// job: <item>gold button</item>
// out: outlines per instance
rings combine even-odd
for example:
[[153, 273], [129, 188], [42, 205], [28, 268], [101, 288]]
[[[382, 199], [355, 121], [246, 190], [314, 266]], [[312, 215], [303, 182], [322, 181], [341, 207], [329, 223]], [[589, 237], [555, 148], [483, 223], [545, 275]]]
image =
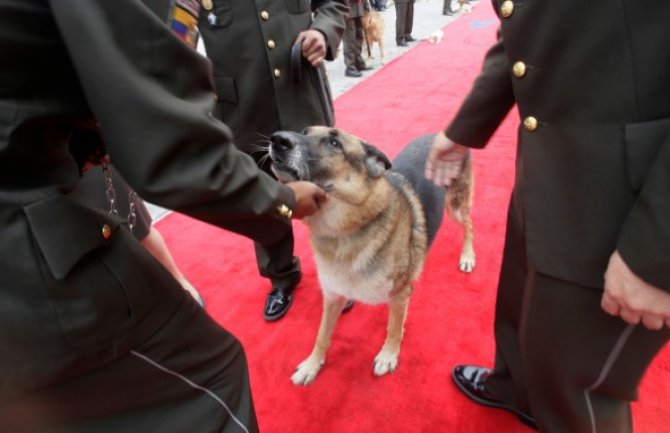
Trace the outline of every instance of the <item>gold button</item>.
[[264, 10], [260, 13], [260, 15], [262, 19], [267, 21], [268, 20], [270, 16], [268, 12]]
[[271, 39], [267, 41], [267, 45], [270, 49], [274, 49], [276, 45], [274, 41], [274, 40]]
[[531, 132], [536, 130], [538, 126], [538, 122], [536, 118], [532, 116], [529, 116], [524, 119], [523, 123], [526, 130], [531, 131]]
[[212, 0], [202, 0], [202, 3], [201, 1], [202, 6], [205, 10], [209, 11], [213, 8], [213, 4]]
[[525, 63], [521, 61], [518, 61], [514, 63], [512, 71], [513, 71], [513, 75], [518, 78], [521, 78], [525, 76], [526, 72], [526, 67]]
[[105, 240], [109, 239], [111, 237], [112, 231], [109, 225], [105, 224], [104, 224], [102, 228], [102, 235]]
[[276, 68], [274, 70], [274, 75], [277, 79], [278, 78], [281, 76], [281, 72], [280, 69]]
[[292, 215], [292, 211], [289, 207], [284, 204], [281, 204], [277, 209], [277, 213], [281, 216], [287, 219], [291, 219]]
[[514, 4], [511, 0], [507, 0], [502, 3], [502, 4], [500, 8], [501, 15], [505, 18], [506, 18], [510, 17], [513, 13], [514, 8]]

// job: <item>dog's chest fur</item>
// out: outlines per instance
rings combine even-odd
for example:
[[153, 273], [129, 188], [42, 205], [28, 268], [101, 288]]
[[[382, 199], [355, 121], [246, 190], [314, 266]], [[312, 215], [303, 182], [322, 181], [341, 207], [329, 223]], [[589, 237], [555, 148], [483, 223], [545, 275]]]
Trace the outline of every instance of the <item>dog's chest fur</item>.
[[[370, 304], [387, 303], [391, 293], [405, 288], [420, 275], [425, 254], [427, 242], [424, 216], [420, 203], [409, 184], [399, 176], [391, 183], [388, 178], [395, 175], [390, 174], [385, 178], [379, 179], [372, 198], [362, 205], [351, 205], [333, 198], [319, 214], [306, 220], [310, 228], [312, 244], [315, 255], [320, 283], [325, 295], [335, 294]], [[363, 216], [358, 221], [353, 215]], [[352, 220], [358, 225], [352, 227]]]

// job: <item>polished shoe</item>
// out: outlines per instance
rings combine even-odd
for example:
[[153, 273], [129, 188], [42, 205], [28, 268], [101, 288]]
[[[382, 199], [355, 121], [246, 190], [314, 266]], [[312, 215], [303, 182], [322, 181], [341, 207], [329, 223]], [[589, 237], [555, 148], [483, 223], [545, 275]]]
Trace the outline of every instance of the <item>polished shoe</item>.
[[350, 77], [361, 77], [362, 75], [362, 71], [361, 73], [358, 69], [351, 67], [347, 67], [345, 70], [345, 76]]
[[374, 68], [374, 67], [369, 65], [365, 65], [362, 67], [358, 67], [357, 70], [360, 71], [366, 71], [373, 70]]
[[284, 288], [273, 288], [271, 292], [268, 294], [264, 310], [264, 319], [267, 321], [275, 321], [283, 317], [289, 309], [292, 303], [294, 290], [300, 280], [299, 278], [294, 285]]
[[484, 406], [506, 410], [516, 415], [519, 420], [531, 428], [537, 430], [537, 425], [533, 417], [514, 407], [497, 400], [486, 388], [486, 379], [492, 370], [486, 368], [466, 365], [458, 365], [452, 371], [452, 379], [459, 390], [472, 400], [477, 403]]
[[401, 40], [396, 42], [397, 44], [397, 46], [402, 47], [407, 47], [408, 45], [408, 44], [405, 40]]
[[417, 39], [413, 37], [410, 35], [411, 36], [406, 36], [405, 39], [406, 42], [416, 42], [417, 40]]

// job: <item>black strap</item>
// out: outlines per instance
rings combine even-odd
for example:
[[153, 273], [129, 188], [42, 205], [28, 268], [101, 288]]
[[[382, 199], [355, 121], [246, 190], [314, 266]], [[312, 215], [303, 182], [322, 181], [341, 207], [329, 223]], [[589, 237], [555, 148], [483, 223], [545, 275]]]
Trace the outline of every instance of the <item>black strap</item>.
[[300, 83], [302, 78], [302, 70], [301, 66], [302, 62], [302, 41], [298, 41], [292, 46], [291, 53], [291, 58], [290, 67], [292, 79], [297, 83]]

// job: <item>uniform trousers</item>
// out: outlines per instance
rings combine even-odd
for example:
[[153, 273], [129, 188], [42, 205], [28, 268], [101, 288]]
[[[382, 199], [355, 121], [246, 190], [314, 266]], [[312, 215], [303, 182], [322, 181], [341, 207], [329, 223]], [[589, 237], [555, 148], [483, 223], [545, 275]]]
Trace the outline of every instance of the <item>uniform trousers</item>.
[[588, 287], [555, 278], [536, 271], [527, 260], [522, 222], [512, 204], [509, 209], [504, 253], [498, 289], [495, 322], [496, 356], [492, 374], [487, 379], [487, 389], [500, 400], [534, 416], [542, 433], [624, 433], [632, 431], [630, 401], [636, 399], [638, 385], [648, 365], [670, 336], [670, 330], [650, 331], [642, 326], [629, 325], [619, 318], [607, 315], [600, 306], [603, 289]]
[[357, 17], [351, 17], [347, 18], [343, 38], [343, 44], [344, 62], [346, 67], [360, 70], [364, 69], [366, 65], [361, 53], [362, 53], [363, 38], [364, 38], [362, 23], [360, 15]]
[[[288, 288], [293, 287], [300, 281], [301, 275], [301, 267], [299, 259], [294, 256], [294, 234], [292, 226], [280, 239], [271, 244], [254, 243], [257, 266], [261, 276], [270, 280], [273, 288]], [[254, 152], [247, 149], [239, 149], [249, 154], [257, 163], [261, 169], [274, 178], [274, 174], [271, 169], [271, 164], [265, 153], [259, 152]]]
[[396, 18], [395, 28], [396, 32], [396, 43], [404, 41], [407, 37], [411, 36], [413, 28], [413, 22], [414, 2], [410, 0], [410, 1], [400, 3], [396, 2], [395, 4]]
[[[48, 194], [20, 210], [26, 194], [5, 194], [0, 191], [0, 202], [4, 205], [0, 213], [0, 234], [12, 247], [0, 249], [0, 348], [0, 431], [16, 433], [221, 432], [231, 433], [257, 432], [257, 425], [250, 390], [246, 359], [240, 343], [209, 316], [178, 283], [115, 218], [103, 211], [97, 214], [57, 194]], [[102, 239], [99, 229], [103, 222], [114, 230], [108, 239]], [[89, 241], [99, 242], [93, 250]], [[68, 260], [79, 256], [75, 264]]]

